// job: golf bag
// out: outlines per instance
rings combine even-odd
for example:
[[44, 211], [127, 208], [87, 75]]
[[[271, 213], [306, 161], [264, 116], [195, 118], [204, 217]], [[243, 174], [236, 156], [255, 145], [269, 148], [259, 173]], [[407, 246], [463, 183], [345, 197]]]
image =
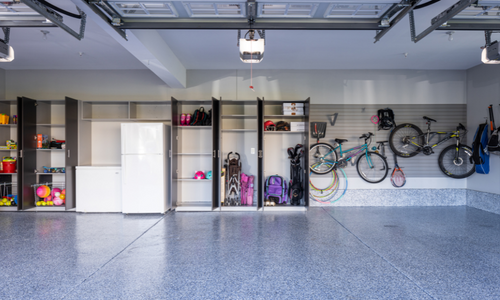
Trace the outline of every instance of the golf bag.
[[304, 190], [303, 186], [303, 182], [304, 176], [302, 167], [300, 159], [304, 153], [303, 144], [296, 144], [295, 148], [291, 147], [287, 150], [290, 161], [290, 174], [289, 193], [289, 197], [291, 205], [300, 205], [303, 197]]
[[[226, 197], [224, 201], [224, 206], [234, 206], [241, 205], [241, 197], [240, 193], [241, 189], [241, 166], [240, 155], [236, 151], [233, 155], [233, 152], [229, 152], [226, 160], [225, 161], [225, 170], [226, 168], [225, 177], [225, 188], [226, 192], [225, 193]], [[230, 157], [233, 156], [233, 158]]]

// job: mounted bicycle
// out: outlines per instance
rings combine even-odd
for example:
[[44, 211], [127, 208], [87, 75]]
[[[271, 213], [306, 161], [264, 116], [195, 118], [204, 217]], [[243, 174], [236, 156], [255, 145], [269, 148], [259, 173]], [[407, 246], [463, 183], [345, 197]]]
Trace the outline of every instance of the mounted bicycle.
[[[461, 137], [467, 133], [466, 129], [460, 122], [455, 131], [447, 132], [431, 132], [431, 123], [437, 121], [428, 117], [424, 116], [427, 125], [427, 130], [424, 134], [421, 129], [415, 125], [409, 123], [398, 125], [391, 133], [389, 139], [389, 143], [392, 150], [396, 155], [407, 158], [412, 157], [422, 152], [426, 155], [430, 155], [434, 153], [434, 148], [455, 137], [455, 143], [443, 149], [439, 156], [438, 161], [441, 171], [446, 175], [453, 178], [465, 178], [472, 175], [475, 171], [475, 167], [471, 159], [473, 150], [469, 146], [461, 144]], [[446, 135], [445, 137], [434, 144], [429, 143], [436, 135]]]
[[[356, 162], [356, 168], [359, 175], [362, 179], [370, 183], [377, 183], [383, 181], [386, 177], [388, 173], [388, 165], [386, 160], [382, 155], [368, 150], [372, 139], [373, 133], [370, 132], [361, 136], [360, 139], [364, 139], [364, 144], [344, 151], [342, 149], [342, 143], [349, 141], [345, 139], [334, 139], [338, 146], [334, 147], [327, 143], [319, 143], [319, 139], [324, 137], [326, 129], [326, 123], [323, 128], [318, 129], [316, 124], [312, 131], [313, 137], [317, 137], [318, 142], [310, 146], [310, 170], [317, 174], [325, 174], [338, 167], [343, 168], [347, 166], [349, 162], [359, 155]], [[338, 149], [339, 154], [336, 153]]]

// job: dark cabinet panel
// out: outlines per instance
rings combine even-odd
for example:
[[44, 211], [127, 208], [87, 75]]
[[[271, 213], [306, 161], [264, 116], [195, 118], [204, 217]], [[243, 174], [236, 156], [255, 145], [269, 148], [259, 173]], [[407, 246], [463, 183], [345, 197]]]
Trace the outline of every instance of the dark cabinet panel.
[[35, 207], [35, 199], [33, 185], [36, 184], [36, 175], [34, 171], [36, 168], [36, 133], [37, 126], [36, 101], [25, 97], [20, 97], [18, 100], [18, 170], [19, 174], [18, 193], [20, 207], [23, 210]]
[[66, 97], [65, 106], [65, 128], [66, 136], [65, 163], [66, 173], [65, 177], [66, 195], [66, 210], [72, 209], [76, 207], [76, 197], [75, 186], [76, 178], [75, 169], [78, 164], [78, 152], [79, 148], [78, 141], [78, 100]]

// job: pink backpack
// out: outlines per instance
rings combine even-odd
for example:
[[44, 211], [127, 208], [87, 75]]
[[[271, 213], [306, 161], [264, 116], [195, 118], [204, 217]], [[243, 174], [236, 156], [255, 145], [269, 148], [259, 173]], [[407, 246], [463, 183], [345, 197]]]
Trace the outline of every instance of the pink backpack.
[[253, 205], [254, 184], [254, 176], [247, 176], [246, 174], [242, 173], [241, 174], [241, 205], [246, 205], [250, 206]]

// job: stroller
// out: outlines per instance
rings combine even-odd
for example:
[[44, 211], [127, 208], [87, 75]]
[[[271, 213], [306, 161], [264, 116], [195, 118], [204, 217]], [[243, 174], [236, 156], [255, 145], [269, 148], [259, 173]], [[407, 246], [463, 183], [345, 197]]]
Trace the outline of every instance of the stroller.
[[225, 175], [226, 173], [225, 182], [225, 192], [226, 197], [224, 201], [224, 206], [237, 206], [241, 205], [241, 197], [240, 193], [241, 189], [241, 166], [240, 155], [236, 151], [233, 155], [233, 152], [229, 152], [226, 160], [225, 161]]

